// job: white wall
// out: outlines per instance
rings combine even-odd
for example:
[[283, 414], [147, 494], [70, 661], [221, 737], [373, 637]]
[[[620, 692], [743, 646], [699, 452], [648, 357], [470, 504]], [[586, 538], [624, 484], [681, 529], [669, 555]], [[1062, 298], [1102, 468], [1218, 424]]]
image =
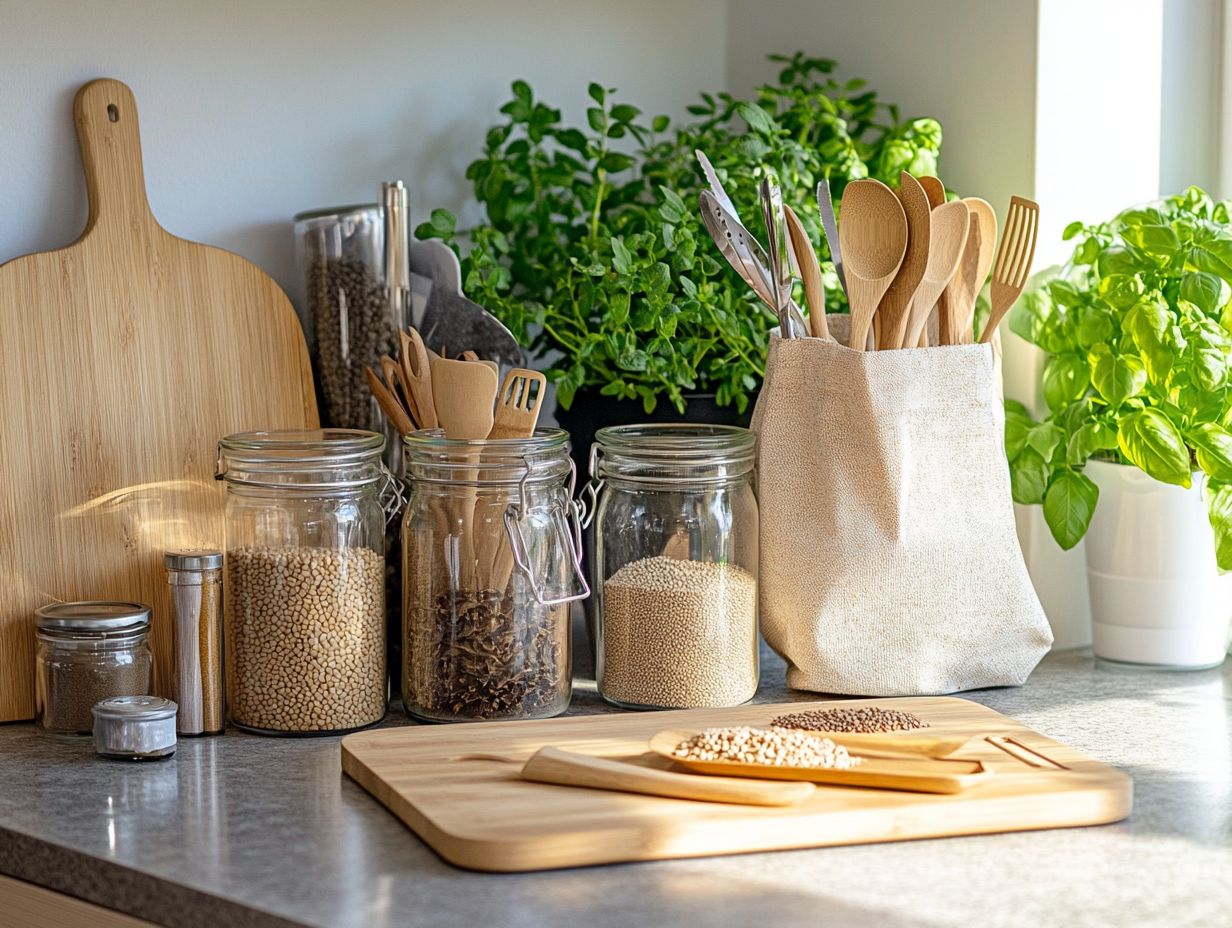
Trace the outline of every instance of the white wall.
[[469, 0], [461, 4], [407, 0], [263, 0], [259, 2], [168, 0], [0, 0], [0, 261], [71, 242], [85, 223], [85, 194], [70, 110], [77, 86], [99, 75], [119, 78], [132, 87], [140, 110], [149, 200], [162, 225], [178, 235], [237, 251], [267, 269], [291, 294], [296, 292], [289, 218], [303, 209], [375, 199], [377, 182], [399, 176], [410, 184], [414, 222], [434, 206], [459, 207], [466, 199], [465, 165], [479, 154], [485, 129], [497, 121], [512, 79], [524, 77], [545, 100], [564, 107], [566, 117], [583, 118], [589, 80], [607, 82], [647, 109], [678, 115], [700, 90], [723, 88], [725, 28], [721, 5], [705, 0], [623, 0], [616, 4], [587, 0]]

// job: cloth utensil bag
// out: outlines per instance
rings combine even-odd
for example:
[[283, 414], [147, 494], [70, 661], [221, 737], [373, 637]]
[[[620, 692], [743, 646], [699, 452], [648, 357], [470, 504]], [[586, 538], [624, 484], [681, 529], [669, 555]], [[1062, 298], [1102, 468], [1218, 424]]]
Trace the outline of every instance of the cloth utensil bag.
[[983, 345], [859, 352], [846, 348], [849, 318], [832, 314], [827, 321], [839, 343], [817, 339], [772, 340], [766, 376], [751, 423], [758, 436], [758, 495], [760, 511], [760, 622], [767, 643], [788, 662], [787, 685], [816, 692], [873, 696], [924, 695], [1023, 683], [1053, 641], [1051, 631], [1029, 578], [1016, 534], [1004, 440], [1004, 413], [992, 347]]

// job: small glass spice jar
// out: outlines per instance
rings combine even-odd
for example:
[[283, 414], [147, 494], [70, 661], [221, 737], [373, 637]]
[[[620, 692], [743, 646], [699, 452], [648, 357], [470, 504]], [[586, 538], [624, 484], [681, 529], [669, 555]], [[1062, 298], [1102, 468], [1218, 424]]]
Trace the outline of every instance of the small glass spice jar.
[[173, 701], [157, 696], [120, 696], [102, 700], [92, 707], [94, 744], [97, 755], [113, 759], [142, 761], [167, 759], [175, 753], [177, 740], [176, 727], [177, 704]]
[[152, 656], [148, 643], [150, 607], [132, 602], [85, 601], [49, 604], [36, 611], [37, 658], [36, 663], [36, 722], [43, 732], [67, 736], [92, 735], [93, 727], [92, 707], [99, 701], [114, 696], [148, 695], [151, 682]]
[[224, 704], [222, 612], [222, 552], [208, 549], [185, 549], [166, 552], [164, 560], [168, 583], [171, 588], [173, 616], [174, 691], [178, 705], [176, 725], [179, 734], [190, 736], [221, 734], [224, 728]]
[[241, 433], [220, 441], [218, 477], [227, 481], [224, 601], [227, 700], [232, 723], [255, 733], [281, 735], [336, 734], [373, 725], [384, 717], [388, 693], [385, 628], [385, 493], [394, 480], [382, 464], [383, 437], [365, 430], [323, 429]]
[[572, 498], [574, 477], [567, 432], [541, 428], [528, 438], [468, 441], [446, 439], [440, 430], [417, 431], [404, 439], [404, 456], [410, 495], [403, 519], [403, 701], [408, 714], [422, 720], [448, 722], [552, 717], [567, 709], [571, 696], [571, 603], [590, 595], [580, 565], [580, 527]]
[[758, 511], [752, 485], [755, 460], [755, 436], [749, 430], [732, 426], [693, 424], [646, 424], [598, 429], [591, 454], [591, 484], [587, 486], [595, 528], [595, 556], [592, 571], [598, 621], [597, 680], [600, 695], [609, 702], [627, 708], [730, 707], [754, 697], [758, 683]]

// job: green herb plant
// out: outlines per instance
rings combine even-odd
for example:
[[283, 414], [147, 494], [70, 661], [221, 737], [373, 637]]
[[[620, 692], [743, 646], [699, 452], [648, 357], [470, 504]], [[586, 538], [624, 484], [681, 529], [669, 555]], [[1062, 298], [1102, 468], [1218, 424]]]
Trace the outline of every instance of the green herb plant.
[[1036, 423], [1022, 404], [1007, 401], [1006, 440], [1015, 501], [1041, 505], [1052, 534], [1063, 548], [1072, 548], [1086, 533], [1098, 499], [1098, 488], [1082, 469], [1091, 457], [1132, 465], [1161, 482], [1189, 488], [1198, 469], [1206, 475], [1206, 497], [1221, 570], [1232, 568], [1232, 386], [1229, 376], [1229, 354], [1232, 349], [1232, 225], [1229, 202], [1215, 203], [1202, 189], [1195, 188], [1147, 207], [1131, 209], [1098, 225], [1070, 224], [1063, 237], [1077, 241], [1072, 257], [1058, 275], [1027, 294], [1010, 315], [1010, 329], [1048, 353], [1042, 380], [1048, 415]]
[[[466, 169], [487, 219], [468, 232], [471, 248], [463, 260], [464, 290], [508, 325], [516, 337], [549, 362], [546, 372], [566, 410], [581, 389], [640, 402], [649, 414], [662, 397], [683, 412], [686, 394], [714, 392], [717, 402], [744, 411], [760, 385], [773, 315], [721, 258], [702, 225], [696, 202], [705, 183], [693, 150], [705, 150], [753, 232], [760, 230], [757, 185], [767, 169], [774, 170], [815, 241], [820, 241], [831, 312], [846, 308], [825, 248], [813, 199], [817, 180], [829, 176], [836, 200], [849, 180], [870, 176], [896, 183], [900, 170], [934, 174], [942, 132], [935, 119], [900, 120], [897, 108], [880, 102], [861, 80], [840, 83], [831, 76], [835, 62], [798, 55], [771, 57], [782, 65], [777, 82], [760, 88], [752, 100], [704, 92], [686, 124], [673, 126], [666, 115], [646, 119], [639, 107], [615, 100], [615, 89], [591, 82], [585, 126], [565, 126], [559, 110], [539, 100], [524, 80], [512, 84], [513, 98], [500, 109], [506, 118], [488, 131], [483, 155]], [[455, 216], [437, 209], [415, 234], [443, 239], [460, 252]]]

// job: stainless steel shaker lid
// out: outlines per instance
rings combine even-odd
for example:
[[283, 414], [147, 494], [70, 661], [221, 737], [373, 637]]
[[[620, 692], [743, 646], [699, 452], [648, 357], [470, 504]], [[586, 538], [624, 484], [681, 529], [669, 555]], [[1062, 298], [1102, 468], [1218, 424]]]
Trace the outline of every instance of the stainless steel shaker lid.
[[199, 549], [186, 549], [170, 550], [165, 553], [164, 562], [165, 567], [169, 569], [192, 571], [197, 570], [208, 570], [221, 569], [223, 562], [223, 555], [221, 551], [211, 549], [201, 548]]
[[131, 721], [153, 721], [175, 717], [178, 709], [177, 702], [157, 696], [139, 695], [110, 697], [100, 701], [93, 706], [92, 711], [96, 719]]
[[36, 610], [36, 626], [41, 629], [59, 629], [69, 631], [111, 631], [143, 629], [149, 627], [151, 608], [139, 603], [115, 601], [80, 601], [48, 604]]

